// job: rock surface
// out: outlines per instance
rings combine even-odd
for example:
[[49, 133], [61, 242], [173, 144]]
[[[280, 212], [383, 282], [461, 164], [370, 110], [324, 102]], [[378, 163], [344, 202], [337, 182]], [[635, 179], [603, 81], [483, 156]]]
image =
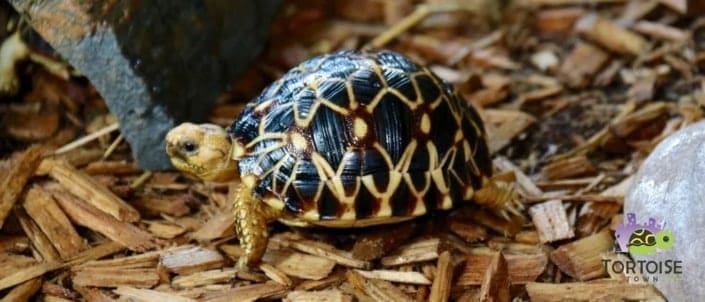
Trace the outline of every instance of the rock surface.
[[[659, 276], [659, 281], [654, 283], [670, 301], [702, 301], [705, 297], [705, 288], [701, 285], [705, 277], [705, 262], [701, 259], [705, 248], [705, 177], [705, 122], [699, 122], [673, 134], [659, 144], [642, 165], [625, 200], [624, 213], [636, 213], [640, 224], [650, 217], [655, 218], [674, 234], [675, 240], [673, 247], [650, 255], [633, 255], [636, 260], [657, 261], [682, 260], [682, 275], [665, 274]], [[676, 280], [671, 278], [680, 277]]]
[[164, 134], [173, 126], [184, 121], [203, 121], [219, 94], [223, 92], [227, 85], [254, 60], [265, 42], [271, 20], [281, 0], [189, 1], [155, 0], [151, 1], [74, 0], [54, 1], [10, 0], [15, 9], [29, 16], [30, 22], [34, 29], [77, 69], [89, 78], [107, 102], [110, 109], [119, 119], [120, 127], [141, 167], [147, 169], [166, 169], [171, 167], [163, 147]]

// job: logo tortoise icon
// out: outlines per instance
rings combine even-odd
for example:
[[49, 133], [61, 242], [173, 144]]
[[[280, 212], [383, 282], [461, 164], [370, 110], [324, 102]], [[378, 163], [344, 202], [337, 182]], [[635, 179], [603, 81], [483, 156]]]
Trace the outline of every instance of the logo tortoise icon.
[[628, 252], [632, 254], [645, 255], [656, 253], [659, 250], [665, 250], [669, 249], [673, 246], [675, 238], [671, 232], [665, 229], [665, 226], [656, 223], [656, 219], [650, 217], [648, 223], [638, 225], [635, 213], [627, 213], [627, 221], [618, 226], [615, 233], [616, 240], [619, 246], [619, 252]]

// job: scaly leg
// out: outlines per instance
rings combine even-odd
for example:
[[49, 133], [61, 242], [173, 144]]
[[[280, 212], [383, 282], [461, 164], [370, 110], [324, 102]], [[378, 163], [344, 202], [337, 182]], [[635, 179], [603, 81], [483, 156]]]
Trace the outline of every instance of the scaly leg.
[[477, 190], [474, 194], [473, 199], [476, 203], [491, 209], [507, 219], [509, 219], [508, 211], [515, 215], [521, 216], [520, 211], [523, 207], [518, 201], [518, 197], [516, 191], [509, 184], [484, 177], [482, 181], [483, 185], [481, 189]]
[[254, 193], [252, 188], [243, 183], [238, 192], [233, 204], [234, 215], [236, 221], [235, 225], [236, 231], [243, 253], [240, 258], [237, 265], [238, 269], [246, 269], [258, 265], [266, 249], [268, 241], [268, 223], [278, 218], [279, 213], [264, 204]]

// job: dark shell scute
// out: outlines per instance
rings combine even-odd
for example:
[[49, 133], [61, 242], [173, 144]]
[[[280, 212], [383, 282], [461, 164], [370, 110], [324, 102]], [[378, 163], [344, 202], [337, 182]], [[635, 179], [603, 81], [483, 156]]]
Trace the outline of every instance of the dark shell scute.
[[294, 122], [293, 106], [289, 105], [290, 106], [278, 106], [272, 109], [262, 121], [265, 131], [273, 133], [280, 132], [284, 131], [290, 127]]
[[350, 80], [352, 84], [353, 91], [356, 101], [362, 104], [369, 104], [379, 92], [383, 86], [383, 83], [377, 74], [371, 69], [364, 69], [357, 72], [352, 75]]
[[425, 74], [419, 74], [414, 77], [414, 79], [419, 88], [420, 93], [422, 98], [427, 102], [432, 102], [436, 100], [441, 94], [441, 90], [438, 86], [429, 75]]
[[328, 220], [337, 219], [341, 204], [327, 186], [324, 186], [318, 201], [317, 202], [318, 210], [321, 220]]
[[412, 212], [416, 204], [412, 198], [414, 197], [411, 193], [406, 183], [402, 181], [394, 192], [390, 200], [392, 208], [392, 216], [409, 216]]
[[319, 84], [318, 91], [319, 95], [323, 98], [329, 100], [333, 103], [339, 106], [344, 107], [349, 107], [349, 97], [347, 89], [344, 80], [326, 80]]
[[378, 141], [391, 157], [393, 162], [397, 162], [405, 150], [410, 141], [415, 129], [414, 115], [406, 104], [405, 104], [396, 96], [390, 93], [386, 93], [375, 109], [373, 115], [374, 126], [378, 137]]
[[416, 91], [409, 75], [401, 71], [393, 69], [385, 69], [383, 72], [384, 77], [387, 79], [388, 86], [397, 90], [409, 100], [411, 101], [415, 101], [417, 97]]
[[363, 155], [364, 160], [361, 164], [361, 171], [362, 175], [375, 175], [381, 173], [388, 172], [389, 168], [383, 156], [380, 152], [375, 149], [367, 149], [363, 151]]
[[446, 102], [442, 102], [435, 110], [431, 119], [432, 129], [431, 131], [434, 143], [437, 150], [448, 150], [454, 142], [455, 133], [458, 127], [457, 123], [453, 117], [452, 112]]
[[346, 146], [349, 145], [348, 131], [344, 120], [339, 114], [322, 105], [318, 110], [311, 123], [312, 141], [315, 149], [322, 153], [325, 153], [328, 162], [333, 169], [336, 169], [341, 162], [346, 150]]
[[407, 58], [396, 53], [385, 51], [383, 51], [377, 54], [377, 60], [381, 65], [385, 67], [399, 69], [403, 71], [408, 71], [406, 72], [414, 71], [419, 69], [417, 65]]

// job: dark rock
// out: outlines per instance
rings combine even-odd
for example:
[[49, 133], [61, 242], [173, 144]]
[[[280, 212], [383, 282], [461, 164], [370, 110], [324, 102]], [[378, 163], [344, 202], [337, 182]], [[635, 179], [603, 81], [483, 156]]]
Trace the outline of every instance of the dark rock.
[[624, 212], [636, 214], [637, 224], [647, 223], [649, 218], [654, 218], [657, 224], [662, 225], [664, 230], [671, 232], [673, 238], [671, 247], [659, 250], [652, 254], [632, 255], [637, 260], [662, 262], [669, 261], [681, 261], [682, 274], [668, 273], [646, 274], [659, 279], [654, 285], [671, 301], [701, 301], [705, 295], [705, 289], [702, 285], [702, 281], [705, 277], [705, 264], [702, 260], [702, 255], [705, 248], [705, 238], [703, 234], [705, 211], [705, 122], [699, 122], [673, 134], [659, 144], [642, 165], [625, 199]]
[[169, 0], [133, 1], [98, 0], [88, 1], [70, 0], [60, 1], [9, 0], [17, 10], [28, 15], [33, 28], [76, 68], [88, 78], [106, 100], [111, 111], [119, 119], [120, 127], [141, 167], [147, 169], [167, 169], [171, 166], [162, 146], [166, 131], [182, 121], [203, 121], [214, 102], [232, 80], [254, 60], [266, 41], [270, 22], [281, 0], [241, 0], [173, 1]]

